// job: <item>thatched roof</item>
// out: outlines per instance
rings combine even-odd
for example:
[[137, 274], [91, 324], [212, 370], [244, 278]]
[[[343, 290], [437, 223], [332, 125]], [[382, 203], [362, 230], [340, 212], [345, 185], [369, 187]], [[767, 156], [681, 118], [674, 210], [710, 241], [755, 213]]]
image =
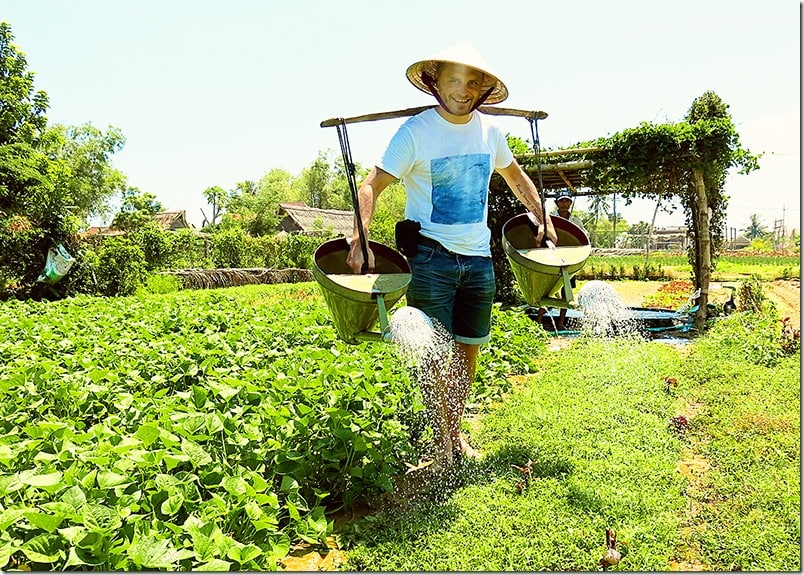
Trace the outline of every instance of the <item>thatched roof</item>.
[[186, 220], [186, 211], [184, 210], [179, 211], [163, 212], [155, 214], [154, 219], [158, 223], [162, 230], [174, 230], [188, 228], [193, 228]]
[[351, 236], [354, 228], [354, 217], [353, 212], [349, 211], [322, 209], [313, 208], [301, 203], [280, 203], [280, 214], [284, 213], [285, 215], [278, 227], [280, 231], [291, 233], [314, 234], [331, 229], [339, 235]]
[[554, 190], [568, 189], [572, 190], [574, 195], [597, 195], [596, 190], [579, 190], [585, 186], [584, 177], [584, 172], [594, 166], [594, 161], [587, 159], [577, 159], [584, 156], [593, 155], [601, 151], [601, 148], [579, 148], [567, 150], [545, 151], [540, 154], [541, 166], [533, 154], [517, 155], [518, 159], [536, 186], [539, 187], [538, 166], [541, 170], [541, 180], [545, 190]]

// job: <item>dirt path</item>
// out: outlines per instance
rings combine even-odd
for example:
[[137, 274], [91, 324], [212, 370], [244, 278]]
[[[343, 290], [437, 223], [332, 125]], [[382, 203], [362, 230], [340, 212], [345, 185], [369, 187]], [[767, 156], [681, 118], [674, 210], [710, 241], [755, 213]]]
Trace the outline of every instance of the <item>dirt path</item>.
[[796, 328], [800, 329], [800, 316], [801, 312], [800, 307], [800, 279], [792, 280], [777, 280], [768, 286], [769, 296], [777, 305], [781, 318], [790, 317], [791, 322]]

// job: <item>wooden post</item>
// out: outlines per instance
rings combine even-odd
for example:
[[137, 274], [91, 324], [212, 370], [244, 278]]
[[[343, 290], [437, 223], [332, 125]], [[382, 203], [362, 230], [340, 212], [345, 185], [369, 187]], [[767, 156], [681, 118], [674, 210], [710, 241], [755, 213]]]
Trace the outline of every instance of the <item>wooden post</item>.
[[699, 308], [695, 317], [695, 327], [701, 333], [705, 327], [711, 271], [711, 241], [710, 237], [708, 203], [705, 184], [702, 170], [694, 168], [693, 173], [695, 193], [695, 209], [698, 226], [696, 238], [699, 268], [696, 272], [700, 282], [700, 297], [698, 301]]

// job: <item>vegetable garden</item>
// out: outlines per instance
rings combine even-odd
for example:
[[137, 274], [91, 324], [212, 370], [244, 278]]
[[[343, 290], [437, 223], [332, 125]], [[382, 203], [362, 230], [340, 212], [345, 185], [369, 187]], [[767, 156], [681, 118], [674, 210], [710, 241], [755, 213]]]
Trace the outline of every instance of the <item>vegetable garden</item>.
[[[56, 302], [7, 301], [0, 310], [0, 564], [7, 569], [141, 570], [146, 569], [275, 570], [303, 546], [324, 551], [336, 541], [347, 551], [346, 569], [527, 569], [593, 570], [603, 547], [603, 528], [615, 527], [620, 534], [623, 570], [661, 570], [684, 559], [725, 568], [798, 569], [798, 413], [795, 409], [798, 341], [778, 335], [778, 320], [745, 312], [723, 320], [739, 327], [738, 335], [715, 329], [697, 361], [685, 364], [679, 352], [652, 342], [580, 342], [564, 358], [552, 360], [547, 337], [519, 310], [495, 308], [491, 346], [484, 350], [468, 408], [478, 417], [471, 431], [488, 455], [478, 466], [467, 468], [413, 509], [336, 526], [333, 513], [348, 514], [388, 491], [422, 457], [428, 438], [423, 403], [392, 346], [376, 344], [349, 346], [338, 340], [315, 284], [303, 283], [111, 298], [81, 296]], [[738, 519], [708, 518], [705, 529], [683, 531], [683, 524], [697, 525], [702, 516], [685, 517], [686, 499], [726, 498], [736, 493], [741, 505], [768, 511], [735, 510]], [[673, 464], [694, 448], [717, 466], [712, 485], [685, 481], [699, 472], [692, 457], [686, 469]], [[715, 397], [734, 414], [746, 411], [736, 425], [740, 446], [720, 435]], [[689, 429], [667, 425], [679, 413], [681, 393], [711, 410], [697, 422], [688, 408]], [[775, 556], [739, 557], [733, 547], [762, 532]], [[741, 403], [731, 404], [728, 387], [711, 396], [711, 378], [730, 380]], [[450, 541], [472, 539], [459, 553]], [[723, 371], [733, 365], [747, 380]], [[667, 382], [672, 375], [681, 382], [678, 390]], [[739, 522], [744, 531], [735, 534], [730, 522]], [[710, 453], [703, 443], [712, 434]]]
[[[404, 461], [417, 461], [420, 445], [410, 434], [423, 436], [423, 406], [411, 389], [406, 370], [386, 347], [349, 347], [337, 340], [315, 286], [309, 283], [296, 286], [254, 286], [202, 292], [180, 292], [159, 297], [105, 299], [84, 296], [52, 303], [10, 302], [2, 308], [0, 451], [0, 564], [9, 567], [92, 568], [102, 570], [137, 570], [145, 568], [273, 569], [292, 543], [324, 541], [333, 530], [325, 512], [390, 488], [392, 478], [405, 470]], [[486, 358], [475, 401], [497, 396], [505, 374], [528, 372], [527, 359], [545, 342], [524, 329], [528, 319], [499, 316], [496, 338], [508, 342]]]

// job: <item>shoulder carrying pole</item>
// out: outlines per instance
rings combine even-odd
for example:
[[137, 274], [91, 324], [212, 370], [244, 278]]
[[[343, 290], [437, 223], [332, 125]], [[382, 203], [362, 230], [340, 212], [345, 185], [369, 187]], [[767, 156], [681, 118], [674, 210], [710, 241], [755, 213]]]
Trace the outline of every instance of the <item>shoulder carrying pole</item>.
[[[368, 114], [347, 118], [334, 118], [322, 121], [320, 127], [328, 127], [337, 126], [345, 124], [413, 116], [435, 106], [421, 106], [393, 111]], [[547, 112], [539, 111], [529, 111], [510, 108], [505, 108], [494, 106], [479, 106], [478, 111], [485, 114], [492, 115], [522, 117], [535, 120], [547, 118]]]
[[[361, 218], [357, 185], [346, 128], [345, 124], [413, 116], [435, 106], [422, 106], [392, 111], [362, 115], [349, 118], [332, 118], [321, 122], [320, 127], [330, 127], [335, 126], [337, 130], [346, 173], [350, 189], [359, 237], [364, 258], [364, 262], [361, 273], [367, 273], [368, 265], [368, 245]], [[537, 159], [539, 186], [542, 208], [543, 220], [546, 220], [544, 189], [541, 174], [541, 162], [539, 156], [539, 146], [536, 122], [547, 117], [548, 113], [541, 111], [532, 111], [492, 106], [481, 106], [476, 109], [483, 114], [520, 117], [526, 118], [530, 122], [533, 139], [533, 144]]]

